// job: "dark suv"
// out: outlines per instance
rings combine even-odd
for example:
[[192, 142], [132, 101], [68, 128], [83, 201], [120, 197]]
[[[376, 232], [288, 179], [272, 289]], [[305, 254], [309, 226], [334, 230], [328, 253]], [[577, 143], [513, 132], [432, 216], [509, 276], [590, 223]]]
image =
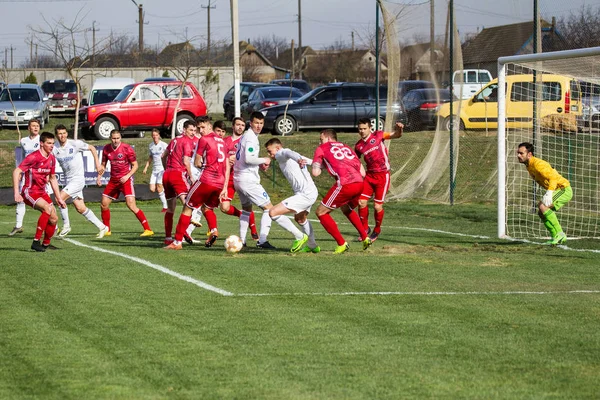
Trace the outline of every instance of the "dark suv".
[[[224, 117], [225, 115], [226, 120], [230, 121], [234, 118], [235, 108], [234, 87], [231, 87], [224, 96], [223, 103]], [[276, 85], [267, 83], [255, 82], [240, 82], [240, 104], [241, 104], [247, 101], [249, 96], [255, 88], [259, 87], [270, 86], [276, 86]]]
[[273, 80], [269, 83], [280, 85], [278, 86], [285, 86], [289, 87], [290, 86], [300, 90], [304, 93], [308, 93], [311, 89], [310, 85], [304, 80], [296, 79], [275, 79], [277, 80]]
[[[372, 126], [382, 130], [386, 114], [387, 87], [381, 86], [379, 90], [380, 104], [380, 118], [379, 123], [375, 125], [376, 109], [376, 90], [374, 84], [352, 83], [336, 83], [316, 88], [295, 101], [294, 103], [266, 108], [261, 110], [265, 117], [265, 128], [272, 130], [273, 134], [287, 135], [297, 130], [305, 129], [338, 128], [356, 128], [359, 118], [368, 117], [372, 119]], [[398, 105], [391, 111], [398, 113]]]

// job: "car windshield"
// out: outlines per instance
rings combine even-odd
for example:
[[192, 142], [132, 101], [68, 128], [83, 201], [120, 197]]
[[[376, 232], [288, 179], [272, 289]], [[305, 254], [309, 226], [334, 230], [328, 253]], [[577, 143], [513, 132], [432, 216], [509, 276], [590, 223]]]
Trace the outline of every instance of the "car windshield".
[[36, 102], [41, 101], [36, 89], [27, 89], [17, 88], [15, 89], [10, 89], [10, 98], [9, 95], [9, 90], [4, 89], [0, 95], [0, 101], [10, 101], [11, 97], [13, 102], [18, 101], [27, 101]]
[[56, 81], [52, 82], [48, 81], [42, 84], [42, 90], [46, 93], [68, 93], [77, 92], [77, 87], [75, 82], [69, 81]]
[[305, 101], [310, 98], [314, 96], [315, 93], [321, 89], [323, 88], [321, 87], [317, 88], [316, 88], [305, 94], [296, 100], [296, 102], [300, 102]]
[[277, 98], [285, 98], [289, 97], [294, 98], [298, 98], [302, 96], [302, 92], [295, 88], [290, 89], [289, 87], [285, 88], [278, 88], [266, 90], [262, 91], [265, 97], [270, 99]]
[[113, 101], [118, 102], [122, 102], [126, 99], [133, 89], [135, 85], [133, 84], [132, 84], [124, 87], [120, 92], [114, 99]]
[[98, 104], [102, 104], [112, 102], [115, 98], [121, 91], [120, 89], [97, 89], [92, 92], [91, 98], [90, 105]]

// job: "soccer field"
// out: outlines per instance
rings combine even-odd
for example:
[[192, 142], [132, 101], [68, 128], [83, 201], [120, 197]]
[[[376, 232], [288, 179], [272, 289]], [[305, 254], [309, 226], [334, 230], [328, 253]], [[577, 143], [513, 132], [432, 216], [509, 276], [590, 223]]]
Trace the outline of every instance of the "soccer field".
[[[600, 388], [600, 257], [593, 241], [573, 241], [559, 248], [495, 239], [495, 211], [491, 205], [445, 205], [414, 203], [388, 203], [382, 237], [365, 253], [355, 241], [347, 254], [333, 255], [334, 241], [315, 223], [317, 239], [323, 250], [320, 254], [288, 254], [291, 239], [274, 224], [270, 239], [278, 251], [249, 248], [234, 256], [224, 253], [223, 237], [237, 232], [237, 219], [218, 213], [221, 237], [213, 249], [194, 244], [178, 252], [162, 250], [162, 216], [158, 202], [139, 202], [158, 235], [151, 238], [138, 238], [142, 227], [122, 203], [112, 205], [113, 235], [98, 241], [93, 226], [71, 211], [73, 230], [68, 239], [52, 241], [60, 250], [35, 253], [29, 249], [37, 213], [28, 208], [24, 233], [16, 237], [1, 236], [0, 301], [0, 399], [41, 398], [70, 399], [216, 398], [299, 399], [352, 398], [597, 398]], [[14, 207], [0, 207], [0, 229], [6, 233], [13, 227]], [[353, 241], [357, 234], [340, 213], [333, 214], [346, 238]], [[201, 227], [194, 235], [201, 239], [206, 232]]]

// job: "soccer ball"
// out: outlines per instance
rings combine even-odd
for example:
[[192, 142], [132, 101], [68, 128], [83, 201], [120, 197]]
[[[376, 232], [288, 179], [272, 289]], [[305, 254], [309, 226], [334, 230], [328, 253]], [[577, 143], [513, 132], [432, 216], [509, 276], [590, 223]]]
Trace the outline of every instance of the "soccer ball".
[[237, 236], [235, 235], [230, 235], [224, 242], [224, 246], [227, 252], [230, 253], [236, 253], [240, 251], [243, 247], [243, 243], [241, 239]]

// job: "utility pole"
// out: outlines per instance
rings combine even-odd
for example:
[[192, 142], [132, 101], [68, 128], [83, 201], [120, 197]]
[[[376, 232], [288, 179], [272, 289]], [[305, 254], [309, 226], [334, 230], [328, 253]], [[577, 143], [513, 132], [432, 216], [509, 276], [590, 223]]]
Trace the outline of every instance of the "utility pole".
[[291, 79], [293, 79], [295, 75], [295, 50], [294, 41], [292, 38], [291, 43], [291, 54], [292, 58], [291, 67]]
[[141, 4], [138, 5], [136, 1], [132, 0], [132, 1], [136, 6], [138, 9], [138, 16], [139, 38], [139, 48], [140, 60], [143, 53], [144, 48], [143, 41], [143, 30], [144, 20], [143, 5]]
[[96, 21], [94, 20], [92, 24], [92, 68], [96, 67], [95, 66], [95, 56], [96, 38], [96, 30], [95, 25]]
[[38, 44], [36, 44], [35, 47], [35, 67], [37, 70], [38, 66]]
[[299, 47], [299, 57], [298, 55], [299, 63], [299, 69], [298, 67], [299, 72], [298, 75], [299, 79], [302, 79], [302, 66], [303, 62], [302, 53], [302, 34], [301, 13], [301, 0], [298, 0], [298, 33], [299, 39], [298, 43]]
[[5, 48], [5, 53], [4, 64], [4, 68], [7, 68], [7, 60], [8, 48]]
[[355, 49], [355, 35], [353, 30], [351, 33], [351, 48], [353, 52]]
[[30, 49], [30, 53], [29, 64], [31, 65], [33, 62], [33, 37], [31, 37], [29, 41]]
[[435, 78], [436, 74], [435, 67], [435, 40], [434, 17], [434, 0], [430, 0], [430, 81], [436, 82]]
[[13, 47], [12, 48], [12, 43], [10, 49], [11, 63], [11, 67], [9, 68], [13, 69], [13, 51], [17, 49]]
[[207, 60], [210, 59], [211, 41], [210, 31], [210, 27], [211, 23], [210, 16], [211, 9], [216, 9], [216, 6], [211, 6], [211, 0], [208, 1], [208, 6], [202, 6], [201, 4], [201, 8], [203, 8], [207, 9]]

